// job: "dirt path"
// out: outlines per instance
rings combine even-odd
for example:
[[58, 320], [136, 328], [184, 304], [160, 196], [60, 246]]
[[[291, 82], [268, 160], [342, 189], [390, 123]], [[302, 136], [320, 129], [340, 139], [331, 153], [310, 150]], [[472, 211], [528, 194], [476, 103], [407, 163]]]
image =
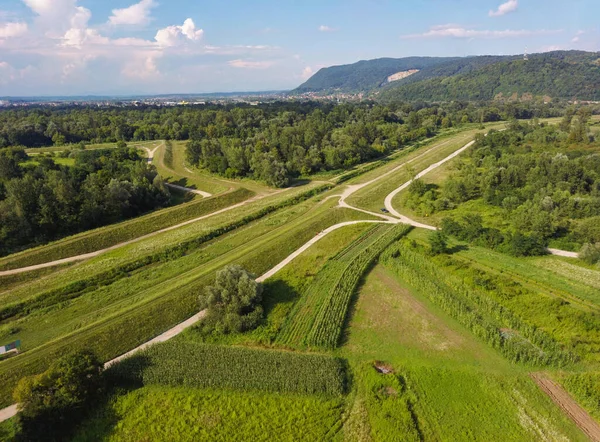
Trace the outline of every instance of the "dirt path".
[[105, 369], [131, 356], [136, 353], [145, 349], [157, 343], [165, 342], [180, 334], [186, 329], [192, 326], [202, 319], [206, 314], [206, 310], [202, 310], [194, 316], [179, 324], [160, 335], [145, 343], [122, 355], [105, 363], [104, 366]]
[[254, 202], [267, 196], [268, 195], [258, 195], [252, 198], [206, 215], [183, 222], [176, 225], [170, 226], [162, 229], [107, 248], [92, 252], [58, 260], [12, 270], [0, 271], [0, 277], [18, 274], [40, 269], [57, 266], [63, 264], [81, 261], [93, 258], [110, 251], [150, 238], [163, 233], [168, 232], [205, 219], [218, 215]]
[[[205, 198], [211, 197], [213, 195], [207, 192], [195, 189], [185, 187], [169, 183], [165, 183], [166, 186], [183, 191], [200, 195]], [[161, 147], [165, 145], [164, 141], [152, 150], [149, 148], [141, 146], [141, 148], [147, 152], [148, 156], [147, 160], [149, 164], [153, 163], [155, 152]], [[189, 173], [194, 173], [192, 172], [186, 167]]]
[[[384, 204], [387, 210], [392, 214], [406, 223], [418, 227], [425, 228], [431, 230], [437, 230], [436, 227], [427, 225], [414, 221], [409, 218], [402, 215], [395, 210], [392, 203], [393, 200], [396, 195], [410, 186], [413, 180], [409, 180], [389, 194], [385, 199]], [[440, 161], [435, 163], [416, 175], [414, 179], [419, 179], [462, 153], [472, 146], [476, 142], [472, 141]]]
[[207, 192], [195, 189], [185, 187], [169, 183], [165, 183], [166, 186], [183, 191], [200, 195], [205, 198], [211, 197], [212, 195], [213, 194]]
[[164, 145], [164, 142], [156, 146], [151, 150], [150, 148], [143, 146], [135, 146], [142, 149], [146, 151], [148, 155], [147, 161], [150, 165], [153, 162], [154, 156], [157, 150]]
[[[449, 161], [456, 157], [469, 148], [476, 142], [472, 141], [451, 154], [447, 157], [438, 162], [433, 164], [418, 174], [414, 178], [403, 184], [389, 194], [385, 199], [384, 204], [386, 209], [401, 222], [416, 227], [431, 230], [437, 230], [437, 227], [421, 223], [413, 220], [399, 213], [393, 206], [392, 202], [395, 196], [410, 186], [414, 179], [419, 179]], [[578, 258], [578, 253], [556, 249], [548, 248], [548, 252], [553, 255], [571, 258]], [[344, 207], [360, 210], [350, 206], [346, 205]], [[379, 214], [371, 213], [377, 215]]]
[[549, 379], [544, 373], [539, 372], [529, 374], [538, 385], [575, 423], [592, 441], [600, 442], [600, 425], [572, 398], [560, 385]]
[[547, 250], [552, 254], [558, 256], [566, 257], [571, 258], [578, 258], [579, 256], [578, 252], [573, 252], [556, 249], [550, 248]]
[[285, 267], [303, 252], [330, 233], [340, 228], [351, 225], [366, 223], [390, 223], [386, 221], [366, 220], [359, 220], [357, 221], [353, 221], [343, 222], [332, 226], [324, 230], [318, 234], [270, 270], [258, 278], [257, 279], [258, 282], [263, 282], [274, 275]]

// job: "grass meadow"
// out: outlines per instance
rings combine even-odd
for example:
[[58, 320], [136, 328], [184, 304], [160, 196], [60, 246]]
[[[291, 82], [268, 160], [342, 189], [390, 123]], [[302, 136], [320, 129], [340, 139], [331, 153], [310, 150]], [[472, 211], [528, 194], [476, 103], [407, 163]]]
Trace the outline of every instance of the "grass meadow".
[[[347, 358], [353, 371], [356, 393], [353, 406], [365, 406], [369, 411], [350, 423], [352, 428], [367, 428], [374, 440], [396, 440], [398, 422], [403, 422], [409, 437], [401, 440], [482, 441], [531, 440], [585, 440], [584, 436], [537, 387], [522, 368], [510, 363], [418, 293], [396, 277], [392, 271], [379, 264], [369, 275], [360, 290], [344, 347], [336, 353]], [[380, 375], [374, 366], [382, 366], [394, 372]]]
[[342, 440], [340, 431], [345, 400], [338, 398], [256, 392], [241, 392], [222, 390], [208, 390], [191, 388], [151, 386], [136, 390], [116, 397], [99, 411], [96, 417], [79, 429], [73, 441], [78, 442], [91, 441], [167, 441], [272, 441], [274, 437], [280, 441], [308, 441]]

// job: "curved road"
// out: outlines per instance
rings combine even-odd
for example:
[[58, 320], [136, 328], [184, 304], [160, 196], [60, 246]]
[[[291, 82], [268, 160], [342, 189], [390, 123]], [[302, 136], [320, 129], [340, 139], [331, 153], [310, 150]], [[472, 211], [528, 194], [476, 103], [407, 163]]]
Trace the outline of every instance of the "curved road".
[[[413, 180], [407, 182], [400, 186], [388, 195], [385, 200], [385, 206], [396, 218], [350, 206], [345, 200], [355, 192], [369, 185], [382, 179], [431, 151], [434, 147], [426, 152], [367, 182], [362, 184], [354, 185], [348, 185], [345, 190], [339, 198], [339, 206], [370, 214], [385, 219], [381, 221], [369, 220], [362, 220], [343, 222], [329, 227], [310, 240], [266, 273], [257, 278], [258, 282], [263, 282], [274, 275], [288, 265], [303, 252], [330, 233], [345, 226], [363, 223], [386, 223], [391, 224], [404, 223], [436, 231], [436, 227], [425, 225], [414, 221], [400, 214], [393, 208], [392, 203], [393, 197], [409, 186]], [[202, 311], [162, 334], [126, 353], [106, 363], [104, 367], [108, 367], [158, 342], [164, 342], [176, 336], [200, 320], [205, 316], [206, 311]], [[420, 178], [458, 155], [470, 147], [475, 142], [470, 142], [444, 159], [430, 166], [418, 174], [415, 178]], [[15, 416], [18, 411], [17, 405], [13, 405], [0, 411], [0, 423]], [[247, 204], [249, 200], [203, 217], [183, 223], [183, 225]], [[567, 252], [554, 249], [548, 249], [551, 253], [561, 256], [577, 257], [573, 252]], [[181, 225], [167, 228], [171, 230]], [[10, 272], [17, 272], [24, 269], [18, 269]], [[1, 271], [0, 276], [7, 273]], [[441, 143], [438, 147], [447, 143]], [[32, 266], [38, 268], [43, 268], [38, 266]], [[93, 252], [98, 254], [103, 252]], [[48, 266], [43, 264], [39, 266]]]

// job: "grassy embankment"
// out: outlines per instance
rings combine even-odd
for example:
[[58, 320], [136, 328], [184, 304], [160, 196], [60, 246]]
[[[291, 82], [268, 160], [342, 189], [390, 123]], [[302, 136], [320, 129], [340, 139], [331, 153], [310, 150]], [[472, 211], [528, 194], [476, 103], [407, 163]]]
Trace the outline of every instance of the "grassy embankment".
[[[0, 329], [0, 340], [21, 339], [25, 351], [19, 356], [0, 363], [0, 375], [3, 387], [7, 390], [15, 379], [25, 374], [40, 371], [51, 360], [67, 348], [91, 347], [105, 360], [118, 355], [156, 335], [193, 314], [197, 307], [196, 299], [206, 284], [210, 283], [215, 271], [230, 263], [238, 263], [259, 274], [272, 267], [324, 228], [341, 221], [365, 218], [361, 214], [343, 209], [332, 208], [335, 202], [316, 206], [312, 200], [262, 217], [246, 225], [242, 224], [230, 233], [212, 240], [195, 242], [194, 237], [202, 238], [212, 231], [222, 231], [223, 220], [228, 226], [232, 219], [210, 219], [203, 228], [193, 225], [171, 232], [114, 251], [2, 294], [3, 301], [23, 308], [7, 318]], [[241, 220], [258, 210], [254, 206], [249, 212], [237, 214]], [[179, 252], [183, 237], [190, 246]], [[10, 402], [10, 395], [4, 394], [5, 403]], [[268, 206], [264, 201], [258, 214]]]

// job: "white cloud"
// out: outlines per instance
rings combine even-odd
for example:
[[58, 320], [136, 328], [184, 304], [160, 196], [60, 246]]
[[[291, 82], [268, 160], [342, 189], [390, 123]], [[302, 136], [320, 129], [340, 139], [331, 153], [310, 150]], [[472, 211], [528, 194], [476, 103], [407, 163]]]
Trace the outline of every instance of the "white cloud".
[[126, 77], [143, 80], [146, 80], [158, 77], [161, 75], [156, 64], [156, 60], [157, 54], [146, 56], [144, 60], [135, 60], [125, 66], [122, 72]]
[[338, 30], [335, 28], [333, 28], [329, 26], [325, 25], [322, 25], [317, 29], [321, 32], [332, 32]]
[[585, 32], [581, 30], [577, 32], [577, 33], [571, 40], [572, 43], [577, 43], [581, 40], [581, 36], [585, 34]]
[[73, 5], [77, 2], [74, 0], [35, 0], [23, 0], [24, 3], [34, 12], [39, 15], [48, 15], [52, 13], [57, 9], [55, 8], [61, 9], [61, 6], [68, 5]]
[[252, 61], [248, 60], [236, 59], [237, 60], [232, 60], [227, 63], [234, 68], [255, 69], [266, 69], [270, 67], [274, 64], [272, 61]]
[[518, 6], [518, 0], [509, 0], [499, 6], [497, 10], [490, 10], [489, 12], [489, 16], [492, 17], [496, 17], [505, 15], [505, 14], [513, 12], [517, 10]]
[[27, 33], [28, 29], [28, 25], [25, 23], [5, 23], [0, 25], [0, 39], [6, 38], [17, 37], [21, 36]]
[[155, 36], [155, 40], [160, 47], [170, 47], [175, 46], [185, 40], [198, 41], [203, 38], [204, 31], [201, 29], [197, 29], [194, 22], [191, 18], [187, 18], [182, 26], [171, 26], [159, 30]]
[[138, 3], [125, 8], [112, 10], [112, 14], [109, 18], [109, 23], [114, 26], [119, 25], [142, 25], [150, 23], [150, 15], [151, 9], [157, 6], [157, 3], [153, 0], [142, 0]]
[[485, 30], [467, 29], [459, 25], [450, 24], [432, 27], [429, 31], [421, 34], [409, 34], [401, 37], [406, 39], [425, 38], [501, 38], [522, 37], [540, 35], [556, 34], [562, 32], [562, 30], [509, 30]]
[[92, 15], [90, 10], [84, 7], [78, 6], [70, 19], [70, 24], [72, 28], [85, 28], [87, 25]]
[[63, 44], [67, 46], [72, 46], [80, 48], [85, 44], [98, 45], [107, 45], [111, 43], [110, 39], [99, 34], [97, 30], [92, 29], [70, 28], [65, 34], [63, 38]]
[[312, 77], [314, 73], [313, 69], [309, 66], [306, 66], [303, 70], [301, 74], [301, 78], [305, 80], [307, 80], [311, 77]]

